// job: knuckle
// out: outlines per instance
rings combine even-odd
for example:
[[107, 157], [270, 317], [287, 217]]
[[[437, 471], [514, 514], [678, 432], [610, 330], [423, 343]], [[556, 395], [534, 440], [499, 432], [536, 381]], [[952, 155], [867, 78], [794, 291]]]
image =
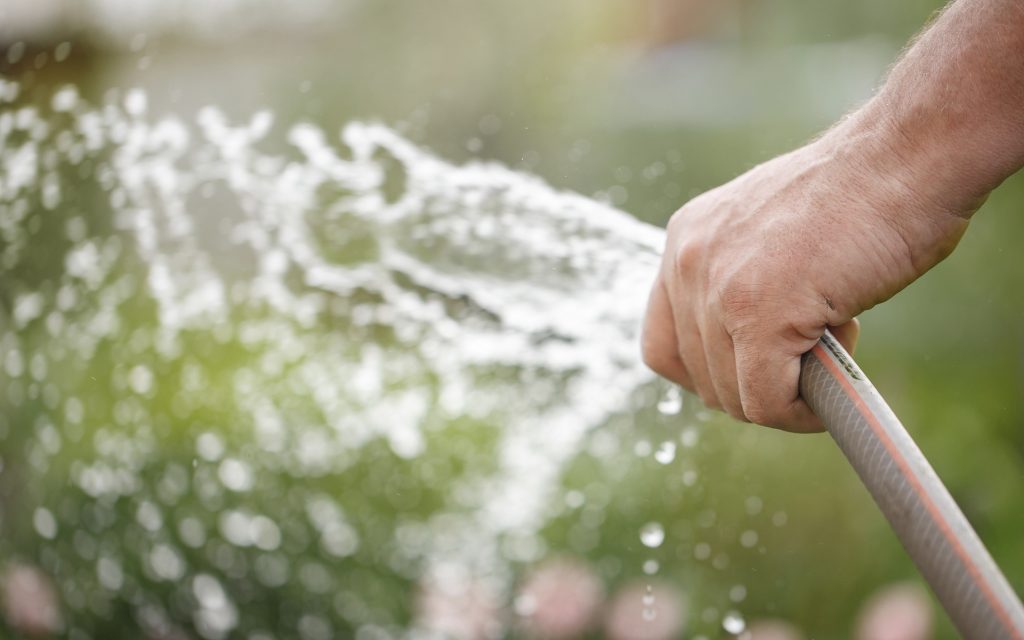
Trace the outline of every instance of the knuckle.
[[677, 275], [681, 276], [694, 272], [698, 266], [702, 257], [702, 252], [700, 247], [697, 243], [690, 241], [682, 240], [678, 242], [673, 255], [673, 264]]
[[773, 426], [777, 423], [780, 416], [779, 406], [777, 407], [767, 398], [763, 394], [755, 392], [750, 392], [741, 397], [740, 402], [742, 411], [748, 421], [765, 426]]
[[666, 232], [671, 235], [679, 231], [679, 227], [683, 224], [682, 219], [684, 215], [684, 210], [682, 207], [671, 215], [666, 225]]
[[733, 418], [742, 422], [751, 422], [751, 421], [743, 409], [741, 403], [737, 402], [731, 402], [727, 404], [726, 409], [727, 413]]
[[777, 417], [774, 412], [763, 404], [755, 401], [745, 401], [743, 404], [743, 412], [747, 420], [753, 423], [765, 426], [773, 426], [777, 421]]
[[641, 340], [641, 353], [642, 359], [645, 365], [660, 375], [664, 376], [668, 374], [676, 356], [664, 348], [660, 341], [653, 338], [649, 332], [645, 332]]
[[693, 201], [690, 201], [682, 206], [673, 213], [669, 219], [666, 228], [669, 233], [674, 233], [687, 224], [686, 220], [693, 208]]

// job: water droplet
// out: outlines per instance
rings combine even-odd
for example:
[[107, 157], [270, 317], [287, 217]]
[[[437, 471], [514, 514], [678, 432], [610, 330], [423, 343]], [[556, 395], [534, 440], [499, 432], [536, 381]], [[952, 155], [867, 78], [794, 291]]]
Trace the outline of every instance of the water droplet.
[[724, 615], [722, 622], [722, 626], [725, 631], [731, 634], [737, 635], [743, 632], [746, 627], [745, 619], [736, 611], [729, 611]]
[[62, 62], [67, 59], [71, 51], [72, 46], [70, 42], [64, 41], [56, 46], [54, 54], [54, 58], [56, 62]]
[[642, 601], [645, 606], [649, 607], [653, 605], [655, 601], [655, 598], [652, 592], [650, 591], [651, 587], [648, 585], [648, 592], [642, 597]]
[[635, 443], [634, 448], [634, 452], [637, 457], [646, 457], [650, 455], [652, 451], [652, 446], [650, 442], [646, 440], [640, 440]]
[[120, 563], [116, 560], [107, 556], [103, 556], [98, 560], [96, 571], [98, 579], [101, 585], [108, 590], [112, 591], [116, 591], [120, 589], [123, 583], [123, 571]]
[[692, 448], [698, 444], [699, 440], [699, 433], [697, 429], [691, 426], [683, 430], [680, 436], [680, 443], [686, 448]]
[[64, 112], [72, 110], [78, 101], [79, 96], [76, 88], [69, 85], [62, 88], [54, 94], [51, 101], [51, 105], [54, 110], [58, 112]]
[[656, 560], [650, 559], [643, 562], [643, 572], [647, 575], [653, 575], [657, 573], [660, 567], [659, 563]]
[[47, 539], [54, 539], [57, 533], [57, 523], [51, 511], [42, 507], [38, 507], [33, 514], [33, 524], [36, 531], [39, 535]]
[[643, 607], [642, 616], [645, 621], [653, 621], [656, 617], [656, 610], [654, 609], [655, 599], [652, 585], [648, 584], [645, 589], [645, 593], [642, 597], [642, 601]]
[[134, 116], [141, 116], [146, 112], [148, 100], [145, 92], [140, 89], [135, 88], [128, 91], [125, 98], [125, 110], [130, 114]]
[[130, 385], [133, 391], [141, 395], [145, 395], [152, 389], [154, 378], [152, 371], [147, 367], [143, 365], [137, 365], [130, 371]]
[[26, 46], [25, 46], [24, 42], [19, 41], [12, 44], [7, 50], [7, 59], [10, 64], [15, 64], [20, 61], [25, 51]]
[[213, 433], [209, 432], [204, 432], [197, 438], [196, 447], [200, 456], [206, 460], [211, 461], [217, 460], [223, 455], [225, 448], [224, 444], [220, 437]]
[[712, 560], [712, 566], [719, 571], [723, 571], [727, 569], [730, 563], [730, 559], [728, 554], [724, 553], [718, 553]]
[[736, 585], [731, 588], [729, 592], [729, 596], [730, 600], [736, 603], [742, 602], [746, 598], [747, 594], [747, 588], [743, 585]]
[[663, 527], [658, 522], [650, 522], [643, 527], [640, 532], [640, 538], [642, 543], [649, 548], [657, 548], [664, 542], [665, 534]]
[[763, 508], [763, 500], [757, 496], [751, 496], [746, 499], [745, 504], [747, 515], [754, 516], [760, 513]]
[[752, 530], [745, 530], [740, 537], [740, 542], [743, 547], [748, 548], [752, 548], [757, 544], [759, 537], [756, 531]]
[[532, 616], [535, 612], [537, 608], [537, 602], [535, 596], [528, 594], [522, 594], [515, 598], [514, 603], [514, 609], [516, 614], [520, 616], [527, 617]]
[[678, 388], [674, 387], [669, 389], [664, 398], [658, 403], [657, 407], [658, 411], [664, 415], [675, 415], [679, 414], [682, 408], [682, 394]]
[[674, 442], [666, 441], [659, 446], [654, 455], [655, 459], [661, 464], [666, 465], [670, 463], [675, 459], [676, 451], [676, 446]]
[[249, 465], [244, 462], [234, 458], [227, 458], [221, 462], [218, 471], [218, 476], [222, 484], [230, 490], [238, 492], [244, 492], [250, 490], [253, 485], [253, 474]]
[[574, 509], [578, 508], [584, 505], [586, 501], [585, 495], [581, 492], [577, 490], [569, 490], [565, 496], [565, 503], [567, 507]]
[[157, 544], [151, 551], [148, 557], [149, 566], [155, 576], [159, 579], [167, 581], [175, 581], [181, 578], [184, 574], [185, 566], [180, 554], [174, 549], [166, 544]]

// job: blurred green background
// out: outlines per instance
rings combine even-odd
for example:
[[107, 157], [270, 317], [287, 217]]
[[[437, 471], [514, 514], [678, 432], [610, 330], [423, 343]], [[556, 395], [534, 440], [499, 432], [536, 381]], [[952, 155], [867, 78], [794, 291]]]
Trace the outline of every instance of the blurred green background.
[[[685, 200], [803, 142], [870, 95], [899, 50], [942, 4], [934, 1], [660, 0], [432, 0], [338, 0], [334, 2], [26, 2], [8, 2], [0, 11], [0, 73], [22, 85], [25, 101], [40, 100], [68, 82], [97, 105], [114, 91], [138, 87], [148, 92], [150, 113], [190, 116], [203, 105], [216, 105], [239, 121], [264, 108], [280, 123], [311, 122], [330, 132], [353, 120], [382, 121], [448, 161], [493, 160], [617, 207], [660, 227]], [[707, 417], [696, 461], [702, 479], [697, 494], [684, 490], [681, 467], [657, 465], [632, 453], [638, 441], [656, 441], [664, 422], [652, 409], [608, 425], [624, 454], [603, 460], [581, 452], [565, 472], [564, 488], [600, 505], [600, 537], [587, 543], [572, 533], [581, 515], [571, 510], [551, 519], [542, 532], [548, 555], [571, 554], [594, 566], [608, 592], [643, 575], [641, 566], [653, 553], [641, 545], [636, 531], [647, 521], [665, 522], [669, 537], [656, 554], [661, 575], [689, 593], [688, 635], [723, 635], [717, 612], [736, 607], [746, 619], [783, 618], [812, 638], [848, 638], [864, 601], [884, 584], [916, 578], [915, 569], [828, 437], [795, 437]], [[1024, 181], [1017, 175], [996, 191], [981, 211], [955, 254], [895, 299], [865, 315], [858, 361], [902, 418], [1019, 592], [1024, 585], [1024, 269], [1017, 246], [1024, 237]], [[449, 427], [418, 461], [399, 461], [382, 446], [368, 445], [346, 477], [345, 507], [364, 541], [357, 556], [329, 568], [362, 605], [282, 587], [239, 586], [239, 638], [263, 629], [279, 637], [318, 637], [300, 610], [307, 603], [331, 621], [334, 637], [393, 637], [414, 617], [415, 570], [394, 571], [372, 548], [374, 525], [386, 536], [399, 514], [443, 502], [446, 484], [493, 443], [490, 427], [467, 421]], [[75, 540], [40, 541], [29, 522], [35, 500], [77, 500], [65, 483], [75, 456], [62, 454], [44, 470], [28, 471], [16, 461], [33, 448], [31, 409], [7, 410], [0, 436], [0, 561], [39, 566], [58, 583], [66, 637], [139, 637], [141, 604], [128, 595], [109, 594], [94, 607], [68, 605], [68, 588], [90, 594], [96, 554], [81, 553]], [[120, 568], [162, 605], [174, 634], [156, 637], [190, 637], [200, 632], [173, 591], [127, 559]], [[186, 469], [193, 454], [183, 427], [180, 451], [166, 450], [168, 464]], [[427, 487], [420, 499], [405, 504], [388, 493], [393, 485]], [[732, 558], [718, 565], [693, 555], [702, 541]], [[293, 478], [260, 495], [271, 503], [302, 482]], [[125, 503], [112, 511], [133, 525], [138, 505]], [[936, 607], [937, 638], [956, 637]], [[745, 585], [745, 598], [730, 605], [726, 594], [734, 584]], [[194, 570], [215, 562], [197, 551], [187, 561]], [[10, 282], [0, 282], [0, 295], [9, 306], [16, 292]], [[287, 552], [296, 567], [309, 552], [299, 544]], [[759, 532], [753, 549], [739, 542], [742, 531]], [[696, 423], [698, 411], [687, 404], [685, 419]], [[0, 633], [18, 637], [10, 619]], [[337, 492], [327, 480], [317, 491]]]

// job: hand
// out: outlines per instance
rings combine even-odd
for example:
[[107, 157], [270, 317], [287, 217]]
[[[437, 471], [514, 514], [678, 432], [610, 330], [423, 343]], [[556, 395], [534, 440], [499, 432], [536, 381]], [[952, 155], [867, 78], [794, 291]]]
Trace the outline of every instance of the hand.
[[877, 119], [853, 117], [818, 141], [772, 160], [684, 205], [670, 220], [662, 266], [652, 290], [644, 326], [643, 353], [645, 361], [655, 372], [699, 394], [707, 406], [724, 410], [737, 419], [802, 432], [822, 430], [818, 420], [798, 395], [801, 355], [810, 350], [828, 326], [851, 352], [860, 333], [854, 317], [898, 292], [950, 253], [965, 229], [974, 206], [959, 204], [955, 198], [937, 198], [933, 185], [923, 183], [898, 148], [899, 136], [872, 123]]

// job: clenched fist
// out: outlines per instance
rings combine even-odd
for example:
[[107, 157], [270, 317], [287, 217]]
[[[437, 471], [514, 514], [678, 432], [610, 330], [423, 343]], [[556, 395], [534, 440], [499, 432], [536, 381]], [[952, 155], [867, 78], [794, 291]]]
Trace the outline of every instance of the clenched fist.
[[799, 432], [821, 430], [821, 424], [798, 395], [798, 382], [801, 360], [828, 327], [850, 351], [858, 337], [857, 315], [897, 293], [951, 252], [964, 231], [978, 198], [951, 198], [928, 186], [928, 176], [917, 173], [904, 137], [888, 126], [877, 105], [863, 110], [811, 144], [770, 161], [684, 205], [670, 220], [661, 269], [652, 289], [644, 327], [643, 353], [646, 363], [659, 374], [698, 394], [709, 407], [723, 409], [737, 419]]

